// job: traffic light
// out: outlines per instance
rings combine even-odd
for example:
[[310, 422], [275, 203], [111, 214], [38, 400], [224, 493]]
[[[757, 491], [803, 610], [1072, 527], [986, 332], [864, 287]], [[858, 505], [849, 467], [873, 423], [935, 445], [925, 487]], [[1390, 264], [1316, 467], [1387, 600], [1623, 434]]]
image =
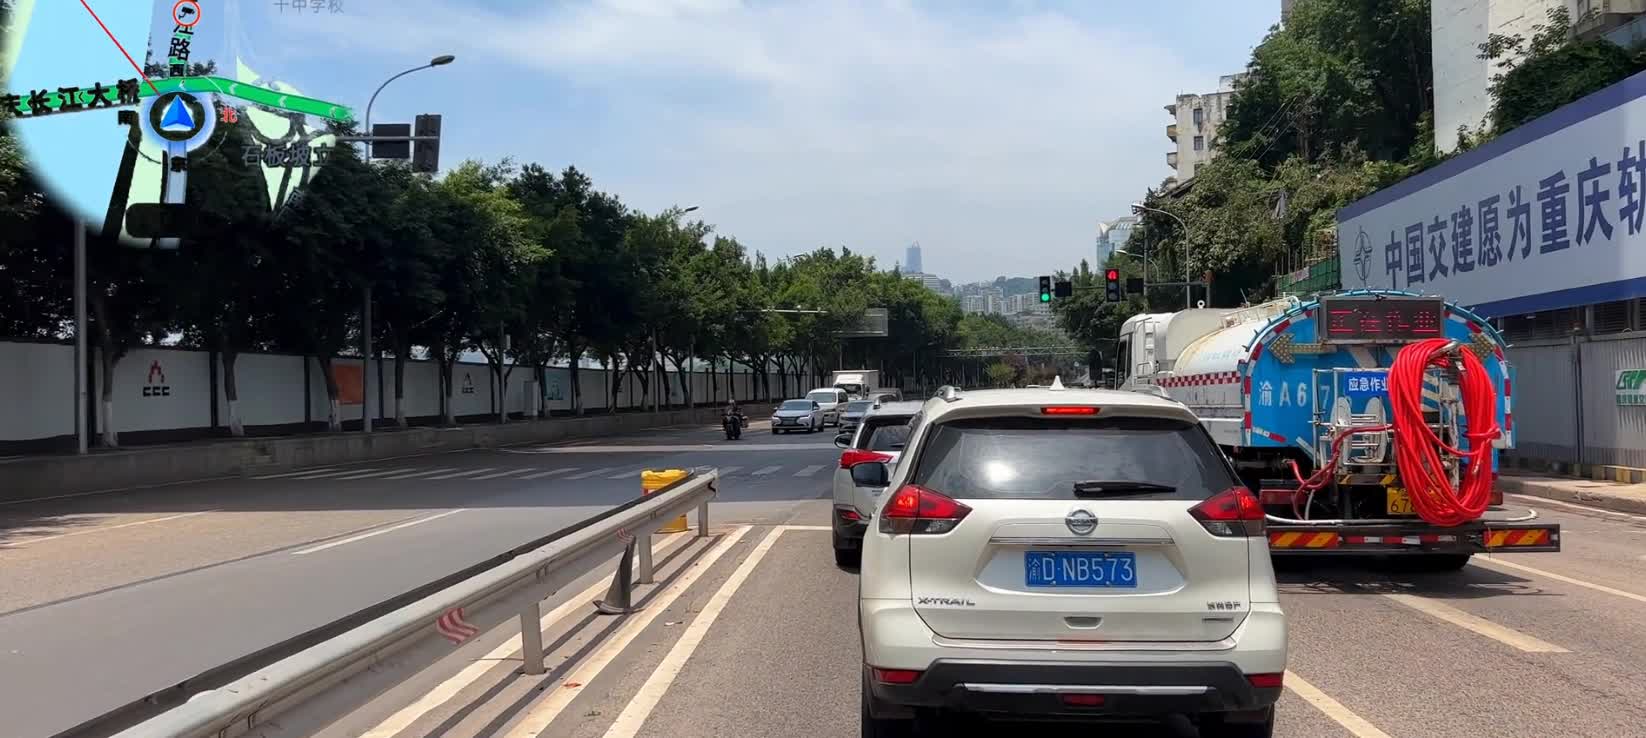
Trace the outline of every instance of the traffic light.
[[1049, 276], [1039, 276], [1039, 298], [1041, 303], [1048, 303], [1052, 301], [1053, 293], [1052, 278]]
[[1060, 298], [1072, 297], [1072, 282], [1068, 280], [1059, 280], [1055, 282], [1054, 291], [1054, 296]]
[[1105, 270], [1105, 300], [1109, 302], [1120, 302], [1123, 298], [1123, 293], [1119, 269], [1109, 268]]

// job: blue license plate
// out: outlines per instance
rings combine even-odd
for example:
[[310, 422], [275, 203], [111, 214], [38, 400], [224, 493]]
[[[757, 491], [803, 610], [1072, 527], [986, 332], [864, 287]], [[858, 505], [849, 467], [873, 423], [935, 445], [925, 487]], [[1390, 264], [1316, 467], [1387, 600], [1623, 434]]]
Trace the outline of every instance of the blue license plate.
[[1030, 551], [1025, 554], [1026, 585], [1030, 587], [1093, 587], [1134, 588], [1138, 586], [1134, 552], [1086, 552]]

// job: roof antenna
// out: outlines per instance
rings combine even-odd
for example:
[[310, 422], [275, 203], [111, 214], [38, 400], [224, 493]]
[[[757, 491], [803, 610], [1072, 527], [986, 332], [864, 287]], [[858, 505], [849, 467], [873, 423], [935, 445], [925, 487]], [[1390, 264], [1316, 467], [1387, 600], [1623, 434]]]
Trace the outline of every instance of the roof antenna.
[[1060, 375], [1054, 376], [1054, 380], [1049, 389], [1056, 391], [1064, 390], [1065, 388], [1061, 380]]

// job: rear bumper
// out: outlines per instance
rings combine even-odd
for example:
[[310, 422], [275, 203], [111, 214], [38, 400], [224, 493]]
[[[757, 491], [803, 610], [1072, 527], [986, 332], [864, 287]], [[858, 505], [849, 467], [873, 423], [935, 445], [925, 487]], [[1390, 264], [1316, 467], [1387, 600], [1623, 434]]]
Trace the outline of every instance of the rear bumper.
[[860, 549], [868, 524], [866, 520], [849, 520], [843, 517], [842, 512], [849, 510], [855, 515], [855, 509], [848, 506], [836, 505], [831, 513], [833, 530], [838, 541], [842, 548], [849, 549]]
[[1414, 520], [1410, 525], [1370, 525], [1314, 526], [1269, 523], [1267, 529], [1271, 553], [1275, 555], [1309, 554], [1398, 555], [1538, 552], [1557, 552], [1561, 550], [1559, 524], [1537, 522], [1507, 523], [1479, 521], [1452, 528], [1442, 528]]
[[[1277, 702], [1282, 688], [1254, 688], [1237, 665], [1227, 662], [1168, 662], [1141, 664], [1117, 662], [1041, 662], [970, 660], [938, 660], [912, 684], [884, 684], [870, 678], [871, 693], [881, 704], [905, 707], [934, 707], [977, 712], [1057, 717], [1130, 716], [1259, 710]], [[1063, 701], [1062, 694], [1102, 694], [1102, 705], [1072, 707]]]

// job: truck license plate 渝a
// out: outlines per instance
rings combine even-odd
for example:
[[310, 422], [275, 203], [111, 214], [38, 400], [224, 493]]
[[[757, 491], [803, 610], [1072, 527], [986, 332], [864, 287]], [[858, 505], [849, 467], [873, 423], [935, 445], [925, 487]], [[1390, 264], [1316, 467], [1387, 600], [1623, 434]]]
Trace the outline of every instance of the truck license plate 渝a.
[[1135, 588], [1137, 584], [1135, 554], [1130, 552], [1092, 552], [1030, 551], [1025, 554], [1026, 586], [1056, 588], [1065, 587], [1090, 587]]
[[1387, 514], [1407, 516], [1416, 514], [1407, 492], [1402, 487], [1386, 487], [1386, 506]]

